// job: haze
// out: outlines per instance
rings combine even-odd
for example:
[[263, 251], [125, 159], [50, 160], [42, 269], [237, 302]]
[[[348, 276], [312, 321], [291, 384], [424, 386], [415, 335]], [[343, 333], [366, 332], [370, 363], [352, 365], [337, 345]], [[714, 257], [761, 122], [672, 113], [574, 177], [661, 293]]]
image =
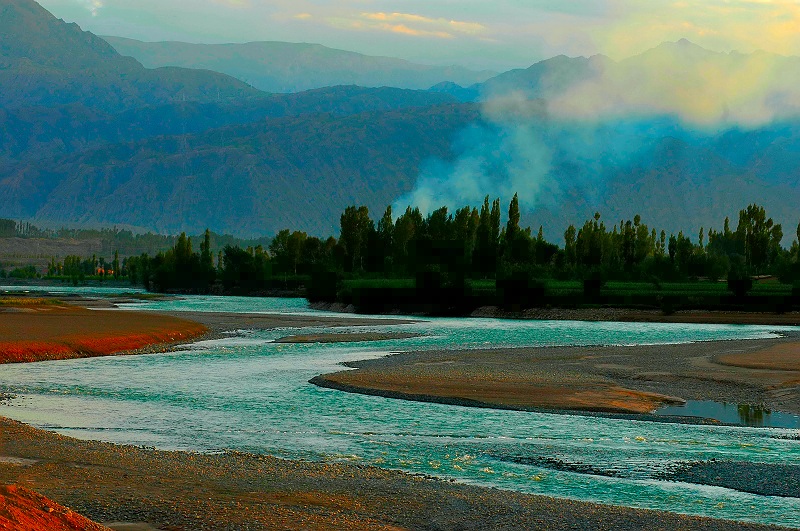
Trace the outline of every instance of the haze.
[[40, 3], [58, 17], [100, 35], [116, 35], [148, 41], [173, 40], [201, 43], [261, 41], [312, 42], [373, 55], [385, 55], [434, 64], [454, 64], [498, 70], [529, 66], [532, 62], [561, 54], [573, 56], [603, 54], [619, 60], [665, 42], [686, 38], [710, 50], [751, 52], [760, 49], [779, 54], [800, 55], [800, 2], [783, 0], [647, 0], [577, 0], [568, 2], [501, 0], [490, 2], [478, 0], [455, 1], [387, 0], [336, 1], [318, 0], [44, 0]]

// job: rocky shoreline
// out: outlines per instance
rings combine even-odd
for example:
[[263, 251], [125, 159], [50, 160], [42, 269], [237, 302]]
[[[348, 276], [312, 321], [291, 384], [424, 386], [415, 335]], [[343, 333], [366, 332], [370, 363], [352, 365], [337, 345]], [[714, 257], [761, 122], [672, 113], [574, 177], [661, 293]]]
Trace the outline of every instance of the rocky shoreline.
[[638, 530], [764, 530], [781, 528], [653, 511], [609, 506], [472, 486], [365, 466], [333, 462], [321, 463], [283, 460], [268, 456], [231, 452], [215, 455], [162, 451], [90, 441], [82, 441], [36, 429], [14, 421], [0, 418], [0, 456], [12, 459], [0, 459], [0, 484], [16, 483], [32, 489], [99, 522], [144, 522], [156, 529], [180, 529], [184, 531], [235, 531], [268, 529], [443, 530], [459, 529]]

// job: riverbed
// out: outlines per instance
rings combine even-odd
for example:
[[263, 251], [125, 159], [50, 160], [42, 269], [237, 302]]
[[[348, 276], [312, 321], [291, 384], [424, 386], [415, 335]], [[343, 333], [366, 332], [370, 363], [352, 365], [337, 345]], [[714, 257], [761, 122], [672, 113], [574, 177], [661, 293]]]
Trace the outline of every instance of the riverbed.
[[[420, 322], [396, 324], [390, 319], [367, 327], [342, 328], [338, 331], [381, 334], [404, 333], [420, 336], [363, 343], [280, 344], [273, 341], [289, 335], [323, 333], [325, 329], [238, 330], [222, 338], [196, 343], [172, 353], [0, 366], [0, 392], [16, 396], [0, 405], [0, 415], [75, 437], [162, 448], [214, 452], [234, 450], [294, 459], [352, 462], [431, 475], [467, 483], [603, 503], [800, 527], [800, 498], [765, 496], [720, 487], [665, 480], [669, 472], [686, 464], [714, 460], [777, 465], [800, 462], [800, 442], [794, 429], [678, 424], [586, 416], [470, 408], [440, 404], [403, 401], [320, 388], [307, 382], [315, 376], [343, 369], [339, 363], [377, 357], [398, 351], [503, 347], [670, 344], [718, 340], [767, 339], [795, 328], [639, 323], [593, 323], [562, 321], [513, 321], [490, 319], [426, 319]], [[125, 305], [136, 310], [251, 312], [325, 315], [309, 311], [302, 300], [186, 297], [180, 299]]]

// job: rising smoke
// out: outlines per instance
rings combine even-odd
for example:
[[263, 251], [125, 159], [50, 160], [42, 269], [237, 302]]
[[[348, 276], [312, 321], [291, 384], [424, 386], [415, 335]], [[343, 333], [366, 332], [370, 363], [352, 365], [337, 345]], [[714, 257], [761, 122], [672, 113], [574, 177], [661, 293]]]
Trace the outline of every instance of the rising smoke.
[[[666, 44], [619, 63], [603, 58], [552, 61], [534, 85], [519, 74], [512, 82], [501, 83], [502, 90], [482, 94], [482, 122], [462, 132], [454, 145], [455, 161], [430, 161], [423, 167], [414, 190], [394, 203], [395, 212], [402, 212], [409, 203], [427, 212], [446, 204], [449, 208], [480, 204], [486, 194], [506, 200], [518, 192], [522, 208], [530, 212], [538, 208], [557, 210], [566, 203], [582, 202], [587, 209], [600, 204], [609, 179], [628, 172], [647, 171], [648, 158], [662, 139], [678, 139], [693, 145], [707, 145], [728, 131], [745, 132], [795, 118], [800, 112], [800, 58], [790, 58], [759, 52], [748, 54], [711, 52], [685, 41]], [[702, 178], [703, 169], [693, 168], [695, 178]], [[591, 66], [576, 75], [582, 64]]]

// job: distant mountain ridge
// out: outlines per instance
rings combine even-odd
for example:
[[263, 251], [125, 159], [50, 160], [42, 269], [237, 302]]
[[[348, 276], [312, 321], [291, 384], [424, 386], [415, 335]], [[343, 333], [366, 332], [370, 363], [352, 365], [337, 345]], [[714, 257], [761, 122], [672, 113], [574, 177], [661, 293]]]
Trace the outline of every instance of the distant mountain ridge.
[[295, 92], [337, 85], [356, 85], [368, 87], [393, 87], [411, 89], [425, 89], [442, 82], [452, 82], [462, 85], [470, 85], [484, 81], [497, 73], [489, 71], [475, 71], [459, 66], [437, 66], [417, 64], [397, 58], [371, 56], [330, 48], [317, 44], [278, 42], [258, 42], [222, 44], [194, 44], [174, 41], [162, 42], [145, 42], [119, 37], [103, 36], [120, 54], [133, 57], [148, 67], [176, 66], [211, 70], [228, 74], [266, 92]]
[[142, 105], [164, 103], [172, 101], [205, 101], [232, 100], [260, 97], [263, 93], [234, 78], [216, 72], [173, 68], [158, 70], [148, 70], [132, 58], [121, 56], [104, 40], [80, 29], [76, 24], [67, 24], [55, 17], [32, 0], [0, 0], [0, 108], [6, 109], [36, 105], [66, 105], [78, 103], [90, 107], [113, 112]]

